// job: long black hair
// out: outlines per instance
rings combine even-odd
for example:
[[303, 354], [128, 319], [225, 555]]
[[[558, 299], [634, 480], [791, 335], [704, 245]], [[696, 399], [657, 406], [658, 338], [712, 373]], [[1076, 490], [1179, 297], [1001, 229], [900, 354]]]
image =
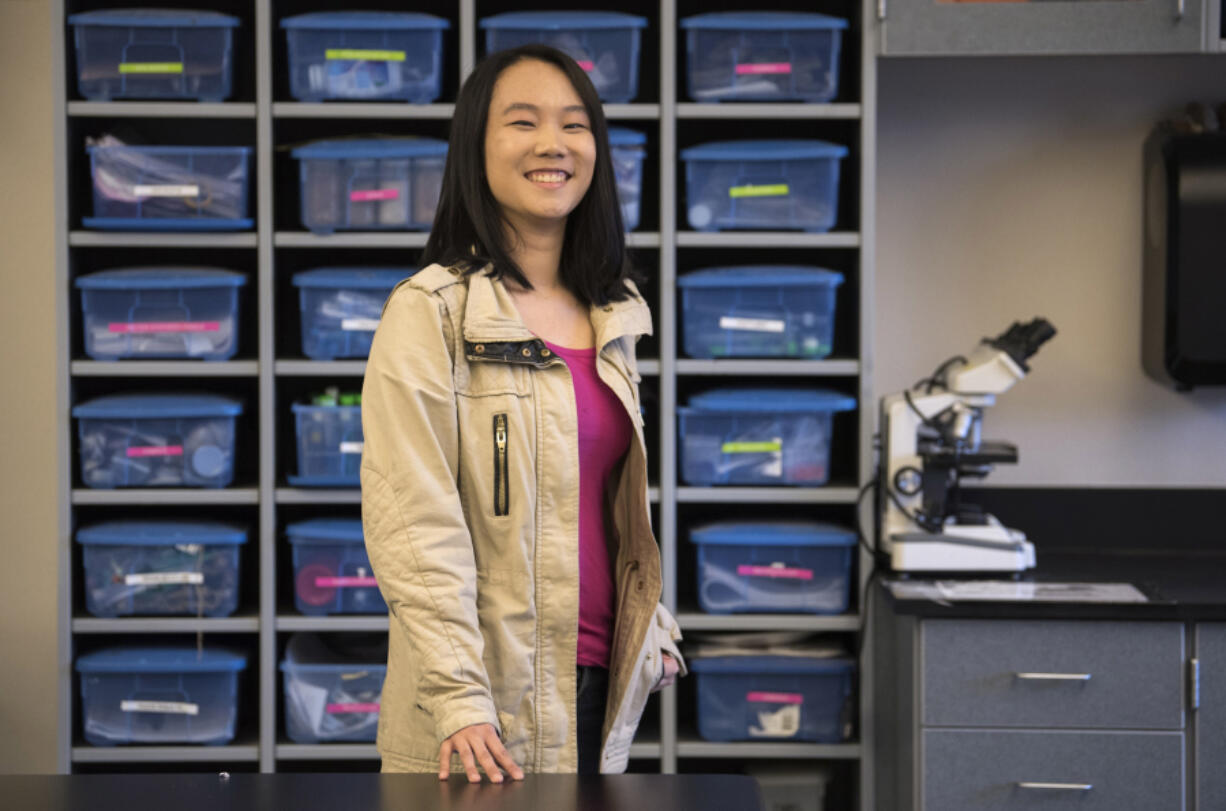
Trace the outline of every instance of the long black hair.
[[556, 66], [566, 74], [586, 109], [596, 148], [596, 159], [590, 188], [567, 219], [559, 271], [560, 282], [584, 304], [597, 306], [629, 297], [626, 280], [641, 280], [630, 264], [625, 245], [625, 234], [608, 139], [608, 130], [599, 96], [585, 72], [567, 54], [546, 45], [532, 44], [494, 53], [479, 62], [459, 92], [452, 121], [441, 194], [433, 224], [420, 264], [437, 263], [471, 273], [491, 264], [494, 277], [508, 277], [526, 289], [532, 286], [509, 253], [502, 209], [492, 193], [485, 175], [484, 146], [489, 110], [496, 82], [504, 70], [519, 61], [532, 59]]

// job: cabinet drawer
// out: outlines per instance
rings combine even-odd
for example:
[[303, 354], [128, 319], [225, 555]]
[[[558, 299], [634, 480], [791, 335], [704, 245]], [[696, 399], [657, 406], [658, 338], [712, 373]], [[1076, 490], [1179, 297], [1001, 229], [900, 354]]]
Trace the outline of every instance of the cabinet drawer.
[[1177, 623], [1083, 621], [925, 620], [921, 628], [922, 723], [926, 725], [1049, 728], [1183, 729], [1185, 653], [1183, 626]]
[[1183, 732], [1065, 732], [949, 730], [925, 730], [922, 741], [922, 791], [924, 811], [977, 811], [981, 809], [996, 811], [1123, 811], [1130, 808], [1151, 811], [1181, 811], [1185, 808]]

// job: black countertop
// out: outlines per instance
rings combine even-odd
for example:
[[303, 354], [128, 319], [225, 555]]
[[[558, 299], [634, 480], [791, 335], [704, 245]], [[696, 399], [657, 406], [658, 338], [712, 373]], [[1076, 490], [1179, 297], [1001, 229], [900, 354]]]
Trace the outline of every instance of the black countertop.
[[[1018, 575], [1016, 581], [1042, 583], [1087, 582], [1102, 583], [1131, 583], [1149, 599], [1144, 603], [1031, 602], [1027, 601], [987, 602], [962, 601], [947, 603], [924, 599], [897, 599], [879, 582], [888, 604], [897, 613], [949, 617], [1226, 620], [1226, 551], [1169, 553], [1144, 551], [1117, 553], [1063, 551], [1046, 553], [1039, 549], [1037, 569]], [[914, 581], [961, 579], [966, 580], [1010, 579], [1008, 575], [981, 574], [944, 577], [916, 573], [905, 578]], [[882, 571], [877, 578], [884, 581], [900, 579], [898, 574]]]

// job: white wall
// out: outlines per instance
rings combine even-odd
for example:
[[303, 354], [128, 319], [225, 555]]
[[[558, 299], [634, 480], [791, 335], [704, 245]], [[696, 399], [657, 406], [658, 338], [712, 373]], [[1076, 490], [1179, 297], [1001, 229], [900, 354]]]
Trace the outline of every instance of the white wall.
[[1141, 145], [1154, 121], [1191, 101], [1226, 102], [1226, 57], [1098, 57], [1082, 58], [891, 59], [879, 60], [878, 245], [875, 321], [875, 390], [878, 395], [900, 390], [927, 374], [946, 357], [970, 351], [982, 336], [997, 334], [1015, 320], [1045, 315], [1060, 331], [1031, 361], [1032, 374], [987, 411], [984, 436], [1018, 443], [1021, 464], [999, 467], [987, 484], [1046, 485], [1226, 486], [1226, 390], [1177, 394], [1144, 377], [1140, 365]]

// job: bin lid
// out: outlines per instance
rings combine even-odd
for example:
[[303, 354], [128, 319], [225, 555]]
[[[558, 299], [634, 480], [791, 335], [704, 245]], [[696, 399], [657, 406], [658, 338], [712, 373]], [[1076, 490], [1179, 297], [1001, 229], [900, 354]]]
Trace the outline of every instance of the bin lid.
[[110, 395], [93, 399], [72, 408], [72, 416], [80, 418], [168, 418], [191, 417], [234, 417], [243, 413], [243, 404], [239, 401], [218, 395], [158, 393], [160, 394], [147, 394]]
[[725, 521], [713, 523], [693, 528], [690, 532], [690, 539], [694, 544], [715, 545], [782, 546], [853, 546], [856, 542], [855, 532], [828, 522], [792, 521], [758, 522]]
[[848, 153], [848, 147], [815, 139], [760, 139], [711, 142], [681, 150], [682, 160], [707, 160], [724, 161], [757, 160], [785, 160], [831, 158], [844, 158]]
[[688, 402], [688, 411], [734, 411], [755, 412], [806, 413], [826, 411], [846, 411], [856, 408], [856, 399], [840, 392], [824, 389], [763, 388], [721, 388], [708, 391], [691, 397]]
[[524, 11], [499, 14], [481, 19], [479, 24], [481, 28], [532, 30], [555, 30], [585, 28], [605, 29], [624, 28], [644, 28], [648, 25], [645, 17], [616, 12], [592, 11]]
[[364, 539], [361, 519], [313, 519], [287, 524], [286, 533], [291, 544], [332, 543], [362, 543]]
[[137, 267], [119, 268], [87, 274], [78, 278], [75, 283], [78, 289], [102, 290], [198, 289], [202, 288], [241, 287], [247, 285], [247, 277], [243, 274], [217, 268], [177, 266], [160, 267]]
[[240, 146], [219, 146], [153, 145], [118, 144], [90, 144], [85, 147], [89, 155], [99, 152], [105, 153], [112, 150], [116, 152], [126, 151], [151, 156], [233, 157], [242, 156], [249, 157], [254, 147]]
[[739, 266], [711, 268], [688, 273], [678, 278], [677, 285], [684, 288], [701, 288], [807, 286], [838, 286], [844, 281], [843, 273], [821, 268], [804, 266], [760, 265]]
[[742, 656], [690, 657], [687, 662], [691, 671], [698, 673], [757, 675], [789, 674], [802, 675], [849, 673], [854, 669], [855, 661], [850, 657], [799, 656], [779, 655], [748, 655]]
[[615, 147], [630, 146], [641, 146], [646, 143], [647, 137], [645, 133], [622, 127], [610, 127], [608, 130], [608, 136], [610, 144]]
[[321, 268], [295, 273], [292, 278], [292, 284], [298, 287], [340, 289], [383, 289], [390, 290], [402, 280], [416, 273], [417, 269], [409, 267], [367, 267], [335, 267]]
[[291, 153], [295, 159], [338, 159], [434, 157], [447, 155], [448, 142], [437, 139], [422, 137], [405, 137], [401, 138], [364, 138], [321, 140], [293, 149]]
[[195, 647], [137, 647], [133, 646], [104, 649], [81, 657], [76, 662], [76, 671], [83, 673], [125, 673], [236, 672], [247, 668], [247, 655], [217, 648], [207, 648], [199, 653]]
[[387, 659], [387, 633], [375, 633], [347, 634], [326, 639], [316, 633], [301, 632], [290, 635], [286, 648], [286, 655], [279, 668], [283, 672], [302, 665], [323, 666], [329, 670], [334, 669], [350, 672], [356, 668], [381, 673], [385, 672]]
[[216, 545], [232, 545], [245, 544], [248, 539], [247, 531], [240, 527], [216, 522], [192, 521], [116, 521], [96, 524], [80, 528], [76, 534], [76, 542], [85, 545], [165, 546], [187, 544]]
[[777, 29], [792, 30], [845, 29], [849, 26], [845, 19], [817, 13], [763, 11], [761, 12], [717, 12], [701, 14], [683, 18], [680, 22], [681, 28], [696, 28], [738, 30], [773, 30]]
[[280, 22], [280, 27], [290, 29], [335, 30], [414, 30], [423, 29], [441, 30], [450, 28], [450, 20], [432, 15], [416, 12], [339, 11], [307, 13], [284, 18]]
[[67, 20], [70, 25], [82, 25], [120, 27], [222, 27], [231, 28], [238, 27], [242, 24], [237, 17], [210, 11], [167, 9], [141, 9], [134, 8], [91, 11], [70, 15]]

